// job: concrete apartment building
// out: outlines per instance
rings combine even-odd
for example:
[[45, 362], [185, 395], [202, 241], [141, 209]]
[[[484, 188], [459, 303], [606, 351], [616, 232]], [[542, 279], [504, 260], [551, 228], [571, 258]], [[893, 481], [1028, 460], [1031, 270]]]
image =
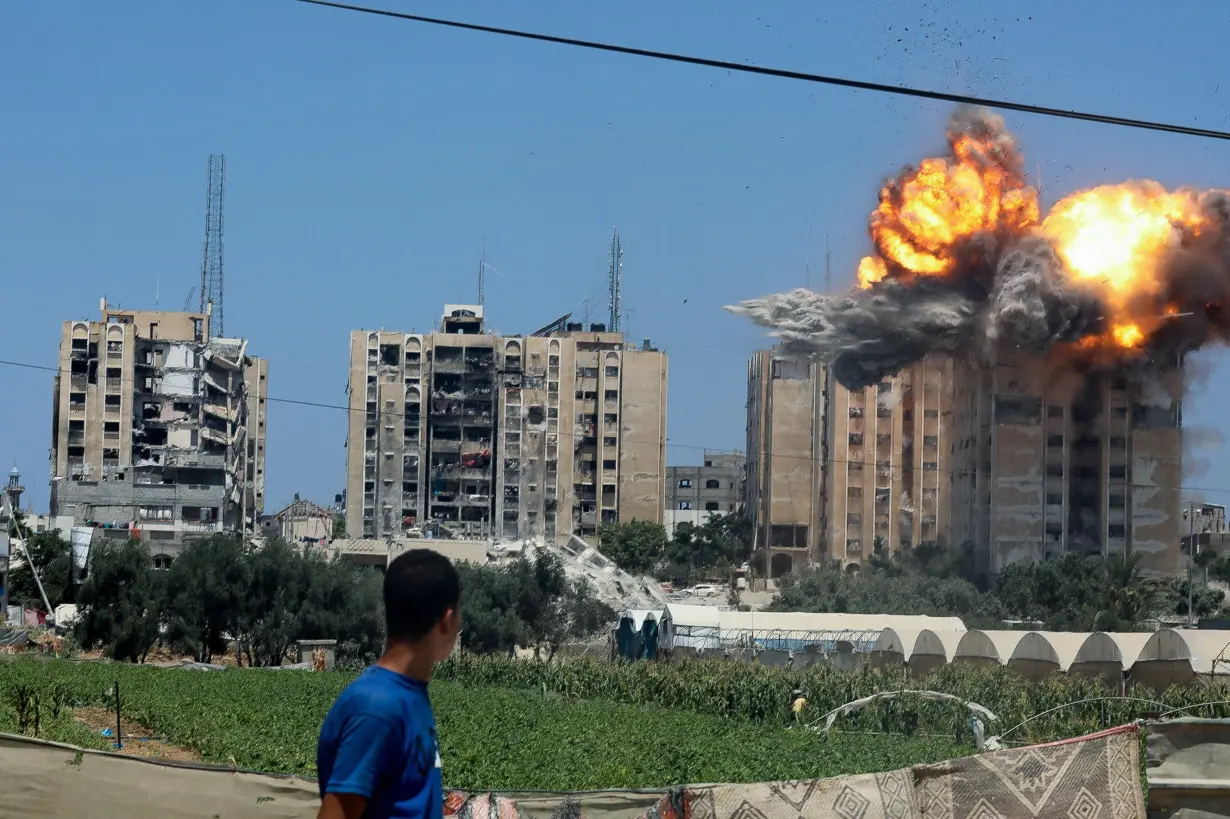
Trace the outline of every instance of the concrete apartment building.
[[1014, 561], [1046, 559], [1068, 551], [1107, 555], [1140, 552], [1145, 571], [1173, 575], [1187, 568], [1181, 549], [1181, 433], [1183, 378], [1181, 360], [1157, 366], [1145, 377], [1125, 371], [1072, 376], [1056, 381], [1038, 361], [1016, 349], [1002, 351], [996, 365], [962, 364], [955, 372], [953, 453], [952, 544], [973, 543], [979, 571], [990, 576]]
[[542, 537], [559, 542], [573, 533], [592, 538], [600, 523], [641, 519], [662, 522], [665, 474], [667, 357], [647, 342], [638, 347], [626, 345], [622, 334], [606, 331], [603, 325], [556, 324], [527, 337], [489, 334], [479, 305], [447, 305], [437, 332], [355, 331], [351, 334], [346, 509], [348, 535], [353, 538], [396, 538], [441, 526], [456, 536], [511, 539]]
[[777, 349], [756, 352], [749, 363], [747, 504], [754, 521], [758, 548], [767, 548], [770, 575], [779, 576], [815, 560], [830, 560], [853, 571], [878, 544], [891, 551], [939, 541], [948, 524], [947, 442], [945, 413], [951, 392], [952, 366], [946, 358], [928, 359], [879, 384], [854, 392], [839, 385], [822, 364], [784, 357]]
[[827, 557], [850, 569], [857, 566], [879, 546], [890, 553], [909, 548], [938, 545], [949, 529], [949, 403], [952, 393], [953, 368], [950, 358], [938, 356], [926, 359], [875, 385], [853, 392], [832, 381], [828, 388], [828, 404], [824, 518], [827, 526]]
[[1198, 503], [1183, 503], [1183, 534], [1190, 534], [1193, 529], [1196, 534], [1223, 534], [1227, 533], [1226, 520], [1226, 507], [1220, 504]]
[[821, 523], [823, 503], [824, 432], [827, 370], [822, 364], [789, 358], [774, 349], [754, 352], [748, 366], [746, 503], [753, 522], [756, 549], [767, 549], [768, 570], [774, 578], [807, 564], [822, 554], [823, 530]]
[[209, 313], [124, 310], [101, 301], [101, 321], [64, 321], [55, 383], [51, 456], [51, 515], [58, 528], [89, 525], [127, 537], [135, 528], [157, 558], [172, 558], [187, 539], [223, 532], [253, 532], [264, 505], [267, 363], [248, 355], [246, 339], [211, 337]]
[[670, 538], [677, 524], [687, 522], [698, 526], [704, 523], [710, 516], [737, 512], [745, 506], [745, 479], [746, 457], [741, 451], [732, 453], [704, 450], [702, 466], [671, 466], [666, 468], [666, 498], [663, 521]]

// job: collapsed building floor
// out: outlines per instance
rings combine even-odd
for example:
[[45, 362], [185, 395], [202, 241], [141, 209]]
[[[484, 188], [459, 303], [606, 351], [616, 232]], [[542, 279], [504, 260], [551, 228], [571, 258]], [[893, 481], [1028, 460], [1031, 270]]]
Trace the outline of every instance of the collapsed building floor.
[[53, 445], [52, 515], [63, 523], [140, 532], [156, 554], [169, 555], [188, 538], [226, 531], [252, 531], [263, 510], [267, 363], [248, 355], [246, 340], [208, 337], [208, 314], [104, 310], [104, 322], [65, 322], [61, 353], [69, 375], [57, 377]]

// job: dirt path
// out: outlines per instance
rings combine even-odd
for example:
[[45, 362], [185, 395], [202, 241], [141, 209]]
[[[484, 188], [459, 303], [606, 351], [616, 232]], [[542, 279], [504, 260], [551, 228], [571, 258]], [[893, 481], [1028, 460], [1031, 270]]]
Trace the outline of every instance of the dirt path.
[[[125, 719], [122, 723], [123, 740], [121, 749], [113, 749], [122, 754], [187, 762], [200, 762], [200, 756], [187, 749], [167, 743], [142, 726]], [[100, 734], [102, 730], [108, 729], [113, 733], [111, 738], [114, 742], [115, 716], [113, 712], [98, 708], [75, 708], [73, 712], [74, 721], [90, 729], [96, 734]]]

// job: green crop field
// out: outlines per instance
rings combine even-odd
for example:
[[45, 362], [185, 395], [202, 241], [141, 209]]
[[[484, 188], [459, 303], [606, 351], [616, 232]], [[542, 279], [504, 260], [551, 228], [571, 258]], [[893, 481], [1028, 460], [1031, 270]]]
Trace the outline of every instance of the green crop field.
[[[573, 661], [548, 665], [466, 656], [443, 666], [432, 690], [440, 728], [446, 783], [457, 788], [571, 790], [616, 787], [652, 787], [692, 782], [745, 781], [804, 778], [889, 769], [972, 753], [968, 714], [960, 705], [930, 703], [911, 698], [877, 704], [838, 723], [842, 731], [825, 737], [791, 726], [788, 714], [789, 693], [796, 684], [805, 687], [815, 716], [838, 704], [873, 692], [905, 687], [901, 674], [810, 672], [804, 674], [726, 663], [608, 665]], [[33, 733], [33, 715], [38, 714], [40, 737], [105, 749], [110, 741], [73, 721], [72, 708], [112, 706], [109, 691], [118, 680], [124, 716], [208, 760], [261, 771], [314, 775], [316, 732], [333, 699], [352, 678], [348, 674], [235, 669], [219, 672], [168, 670], [114, 663], [78, 662], [23, 657], [0, 660], [0, 730]], [[995, 734], [1048, 707], [1111, 693], [1098, 684], [1060, 678], [1036, 686], [1020, 682], [1001, 669], [948, 669], [912, 686], [945, 690], [975, 700], [1001, 716], [987, 731]], [[1035, 721], [1013, 737], [1021, 742], [1071, 736], [1127, 721], [1155, 705], [1095, 701]], [[1221, 687], [1169, 691], [1168, 703], [1230, 700]], [[1227, 706], [1210, 706], [1204, 715], [1225, 715]]]
[[[546, 664], [467, 654], [452, 659], [438, 670], [438, 678], [474, 684], [556, 693], [572, 699], [594, 699], [688, 710], [711, 715], [783, 724], [791, 719], [786, 704], [794, 688], [805, 691], [814, 717], [850, 701], [883, 691], [926, 689], [952, 694], [984, 706], [996, 714], [999, 720], [986, 726], [988, 735], [1012, 732], [1004, 737], [1014, 742], [1041, 742], [1080, 735], [1174, 708], [1186, 708], [1181, 716], [1230, 717], [1230, 690], [1223, 684], [1196, 683], [1174, 687], [1160, 695], [1142, 687], [1128, 687], [1129, 700], [1117, 699], [1120, 687], [1095, 679], [1057, 675], [1038, 683], [1027, 683], [1002, 666], [945, 665], [925, 679], [909, 679], [901, 668], [847, 672], [819, 666], [800, 671], [724, 661], [612, 664], [582, 660]], [[855, 717], [842, 718], [841, 728], [908, 734], [919, 732], [954, 734], [966, 731], [969, 712], [958, 706], [910, 698], [875, 705]]]
[[[433, 700], [440, 728], [446, 785], [459, 788], [573, 790], [612, 787], [648, 787], [707, 781], [744, 781], [811, 777], [886, 769], [969, 753], [970, 746], [951, 737], [837, 736], [826, 739], [802, 730], [660, 707], [567, 700], [557, 694], [439, 681], [433, 684]], [[109, 687], [119, 680], [123, 713], [177, 745], [192, 749], [208, 760], [263, 771], [314, 775], [317, 731], [332, 700], [352, 677], [344, 674], [233, 669], [223, 672], [199, 672], [108, 664], [21, 658], [0, 663], [0, 729], [18, 730], [18, 695], [36, 696], [42, 712], [41, 737], [95, 747], [107, 747], [108, 742], [72, 722], [71, 706], [110, 706]]]

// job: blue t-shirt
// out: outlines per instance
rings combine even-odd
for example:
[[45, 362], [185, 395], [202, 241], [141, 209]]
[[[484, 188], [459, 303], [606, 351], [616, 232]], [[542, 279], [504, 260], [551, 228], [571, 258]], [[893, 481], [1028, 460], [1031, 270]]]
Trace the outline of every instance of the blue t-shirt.
[[442, 819], [443, 809], [442, 779], [437, 732], [426, 683], [374, 665], [348, 686], [333, 704], [322, 726], [317, 755], [319, 786], [322, 800], [326, 792], [366, 796], [368, 803], [364, 816], [373, 819], [395, 818]]

